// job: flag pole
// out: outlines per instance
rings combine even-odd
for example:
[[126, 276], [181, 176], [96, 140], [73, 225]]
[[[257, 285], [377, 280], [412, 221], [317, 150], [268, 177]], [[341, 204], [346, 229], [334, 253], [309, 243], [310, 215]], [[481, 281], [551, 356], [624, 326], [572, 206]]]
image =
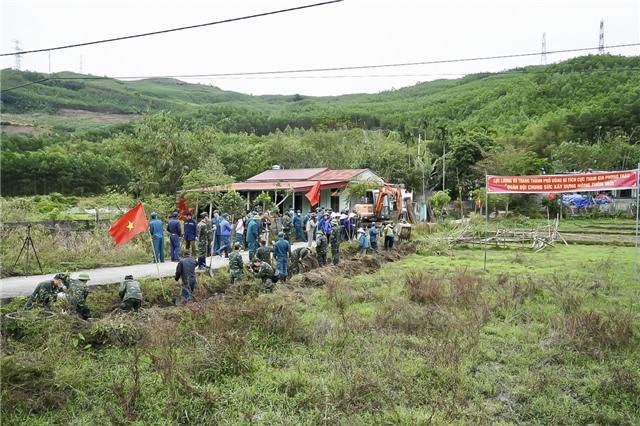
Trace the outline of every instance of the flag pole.
[[151, 244], [154, 255], [154, 261], [156, 265], [158, 276], [159, 282], [160, 280], [161, 290], [164, 298], [166, 296], [162, 279], [159, 267], [158, 257], [153, 244], [153, 237], [150, 233], [149, 235]]
[[[636, 176], [636, 217], [635, 240], [635, 259], [634, 276], [634, 280], [638, 280], [638, 235], [639, 229], [640, 207], [640, 188], [638, 184], [640, 176]], [[640, 175], [640, 162], [636, 171]]]
[[[486, 214], [485, 221], [485, 239], [487, 239], [488, 233], [488, 220], [489, 216], [488, 211], [488, 180], [487, 173], [485, 170], [485, 216]], [[488, 240], [486, 240], [484, 246], [484, 263], [483, 268], [484, 272], [487, 272], [487, 250]]]

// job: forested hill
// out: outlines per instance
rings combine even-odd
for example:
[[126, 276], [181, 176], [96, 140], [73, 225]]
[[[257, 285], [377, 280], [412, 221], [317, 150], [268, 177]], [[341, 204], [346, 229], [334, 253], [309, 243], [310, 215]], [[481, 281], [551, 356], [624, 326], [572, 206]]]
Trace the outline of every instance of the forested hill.
[[[161, 179], [153, 173], [142, 176], [138, 157], [127, 157], [127, 152], [147, 152], [126, 138], [162, 142], [171, 135], [196, 142], [207, 140], [206, 150], [220, 160], [224, 172], [239, 180], [277, 163], [289, 167], [370, 167], [391, 181], [400, 181], [417, 190], [422, 186], [414, 168], [418, 134], [428, 141], [425, 162], [431, 166], [425, 185], [439, 190], [437, 183], [447, 144], [447, 161], [459, 160], [455, 178], [446, 181], [453, 196], [477, 185], [477, 166], [495, 173], [524, 173], [628, 167], [640, 160], [636, 147], [640, 133], [640, 58], [602, 55], [580, 57], [547, 66], [534, 66], [497, 73], [477, 74], [454, 80], [440, 80], [376, 94], [359, 94], [334, 97], [280, 96], [252, 96], [169, 79], [126, 82], [68, 73], [52, 75], [6, 70], [1, 73], [3, 126], [2, 188], [4, 194], [42, 193], [48, 191], [94, 193], [110, 188], [140, 187], [145, 182]], [[61, 157], [76, 152], [76, 161], [98, 162], [105, 176], [61, 179], [50, 176], [69, 159], [59, 158], [56, 162], [46, 161], [55, 155]], [[171, 175], [172, 185], [146, 189], [169, 193], [182, 185], [182, 177], [202, 165], [193, 161]], [[19, 134], [21, 126], [33, 130], [30, 135]], [[102, 150], [101, 143], [107, 144], [112, 151], [106, 155]], [[24, 176], [26, 172], [40, 176], [32, 179]], [[350, 150], [352, 143], [363, 149]], [[108, 123], [126, 121], [116, 126]]]
[[146, 114], [164, 111], [193, 113], [200, 116], [219, 115], [212, 107], [233, 105], [245, 109], [252, 121], [226, 122], [227, 131], [248, 131], [263, 134], [289, 126], [293, 128], [334, 128], [346, 125], [370, 129], [383, 129], [414, 133], [430, 123], [448, 122], [468, 126], [487, 126], [518, 135], [534, 123], [551, 129], [568, 123], [573, 136], [590, 139], [600, 130], [615, 127], [632, 133], [640, 115], [640, 57], [624, 57], [604, 55], [581, 57], [557, 64], [522, 68], [499, 73], [476, 74], [453, 80], [441, 80], [376, 94], [347, 95], [337, 97], [273, 96], [253, 96], [221, 90], [211, 86], [185, 83], [174, 79], [123, 81], [69, 73], [53, 74], [50, 79], [43, 73], [2, 70], [2, 112], [21, 114], [44, 113], [54, 114], [61, 109], [85, 110], [100, 113], [125, 114]]

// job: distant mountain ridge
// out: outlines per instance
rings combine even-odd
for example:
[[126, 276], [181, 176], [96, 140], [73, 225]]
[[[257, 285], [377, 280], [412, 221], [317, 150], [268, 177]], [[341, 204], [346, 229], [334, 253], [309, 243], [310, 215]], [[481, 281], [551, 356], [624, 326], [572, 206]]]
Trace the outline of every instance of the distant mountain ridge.
[[415, 133], [426, 126], [444, 122], [464, 126], [489, 126], [500, 129], [500, 133], [522, 133], [535, 124], [552, 130], [560, 124], [574, 132], [574, 136], [592, 139], [598, 130], [617, 128], [631, 134], [640, 124], [640, 57], [589, 55], [550, 65], [520, 68], [500, 73], [480, 73], [453, 80], [439, 80], [376, 94], [359, 94], [325, 97], [271, 95], [255, 96], [222, 90], [214, 86], [187, 83], [169, 78], [128, 81], [104, 79], [67, 72], [53, 74], [49, 80], [46, 74], [6, 69], [1, 72], [2, 90], [25, 85], [14, 90], [2, 91], [2, 113], [21, 114], [46, 113], [55, 115], [61, 109], [75, 109], [102, 113], [134, 115], [168, 111], [190, 115], [224, 114], [229, 110], [233, 116], [247, 115], [253, 122], [240, 126], [226, 125], [229, 132], [254, 130], [260, 135], [288, 127], [333, 129], [347, 126]]

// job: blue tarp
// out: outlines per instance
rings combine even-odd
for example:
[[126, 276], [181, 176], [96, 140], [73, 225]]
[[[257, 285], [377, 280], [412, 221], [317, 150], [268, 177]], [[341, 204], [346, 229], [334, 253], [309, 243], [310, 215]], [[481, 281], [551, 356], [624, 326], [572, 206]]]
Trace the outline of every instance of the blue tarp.
[[579, 209], [596, 204], [595, 203], [592, 196], [588, 195], [567, 194], [562, 196], [562, 201], [565, 205], [569, 206], [571, 204], [575, 205]]

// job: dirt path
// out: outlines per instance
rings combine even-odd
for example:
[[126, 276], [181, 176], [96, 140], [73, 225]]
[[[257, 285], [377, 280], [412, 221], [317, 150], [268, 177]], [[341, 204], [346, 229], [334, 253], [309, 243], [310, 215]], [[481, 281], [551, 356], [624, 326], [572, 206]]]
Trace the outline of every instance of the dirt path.
[[[86, 272], [90, 274], [91, 279], [88, 283], [89, 287], [112, 284], [121, 283], [125, 275], [132, 274], [135, 278], [156, 277], [159, 275], [163, 277], [174, 277], [177, 263], [173, 262], [164, 262], [166, 263], [155, 264], [151, 263], [109, 268], [102, 268], [78, 271], [70, 275], [76, 277], [78, 272]], [[52, 279], [55, 274], [51, 273], [52, 274], [11, 277], [3, 278], [0, 282], [0, 299], [4, 300], [19, 296], [29, 296], [40, 282]], [[228, 266], [228, 260], [223, 257], [213, 256], [212, 258], [213, 269], [218, 269]], [[243, 259], [248, 263], [248, 251], [242, 251]], [[293, 243], [293, 249], [306, 245], [306, 243]]]

